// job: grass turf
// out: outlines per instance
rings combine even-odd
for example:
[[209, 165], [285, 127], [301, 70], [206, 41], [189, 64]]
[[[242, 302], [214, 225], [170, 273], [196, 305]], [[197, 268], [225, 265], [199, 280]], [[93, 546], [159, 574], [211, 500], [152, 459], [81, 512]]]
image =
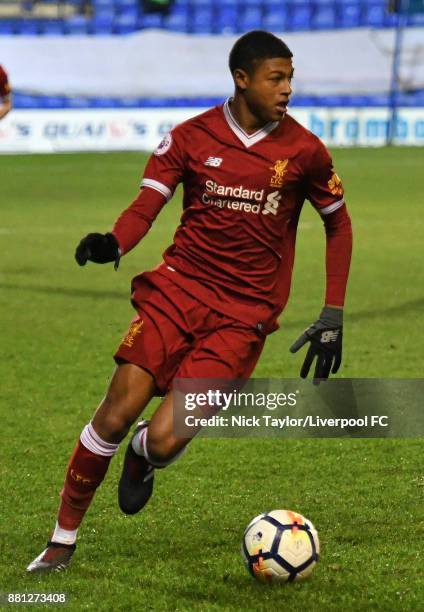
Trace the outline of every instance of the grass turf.
[[[68, 592], [70, 609], [146, 610], [419, 610], [424, 599], [422, 571], [423, 505], [423, 448], [421, 440], [212, 440], [196, 439], [185, 458], [158, 475], [155, 496], [142, 514], [133, 518], [120, 515], [115, 498], [123, 452], [115, 459], [81, 529], [80, 543], [71, 569], [63, 575], [38, 577], [25, 575], [24, 568], [41, 549], [53, 523], [65, 466], [76, 438], [104, 392], [112, 370], [111, 356], [133, 313], [128, 300], [130, 278], [140, 270], [155, 266], [172, 237], [180, 212], [180, 196], [167, 205], [143, 243], [124, 259], [118, 274], [109, 266], [77, 267], [72, 258], [76, 243], [88, 231], [104, 231], [135, 194], [146, 156], [130, 153], [2, 157], [1, 276], [0, 304], [2, 327], [1, 411], [2, 427], [0, 495], [2, 500], [0, 592]], [[422, 377], [422, 223], [419, 188], [424, 160], [423, 149], [387, 149], [350, 149], [334, 151], [335, 164], [345, 184], [354, 227], [355, 247], [345, 318], [344, 362], [340, 374], [346, 377]], [[297, 510], [312, 520], [319, 530], [323, 557], [309, 582], [270, 589], [254, 582], [245, 571], [238, 551], [243, 530], [250, 519], [261, 511], [281, 507]], [[281, 331], [270, 336], [254, 376], [296, 378], [302, 357], [289, 355], [288, 346], [319, 313], [323, 292], [324, 237], [318, 215], [306, 204], [299, 233], [292, 298], [281, 320]]]

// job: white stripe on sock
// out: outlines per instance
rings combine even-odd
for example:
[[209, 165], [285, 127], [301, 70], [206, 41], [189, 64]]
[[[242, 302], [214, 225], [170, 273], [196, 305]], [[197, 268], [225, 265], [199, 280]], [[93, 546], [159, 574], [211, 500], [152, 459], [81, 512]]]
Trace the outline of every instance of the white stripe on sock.
[[65, 530], [59, 526], [57, 521], [55, 527], [51, 540], [53, 542], [70, 545], [75, 543], [77, 536], [78, 529], [72, 530]]
[[147, 449], [147, 435], [148, 429], [147, 427], [141, 431], [139, 441], [140, 439], [140, 445], [142, 446], [143, 452], [144, 457], [151, 463], [149, 455]]
[[119, 444], [115, 444], [109, 443], [101, 439], [95, 431], [91, 423], [88, 423], [83, 430], [80, 436], [80, 440], [83, 445], [89, 450], [95, 454], [108, 457], [112, 457], [117, 451], [119, 447]]
[[135, 453], [140, 456], [144, 456], [144, 451], [143, 446], [141, 441], [143, 434], [147, 429], [148, 428], [144, 428], [135, 436], [133, 436], [133, 438], [131, 442], [132, 447]]

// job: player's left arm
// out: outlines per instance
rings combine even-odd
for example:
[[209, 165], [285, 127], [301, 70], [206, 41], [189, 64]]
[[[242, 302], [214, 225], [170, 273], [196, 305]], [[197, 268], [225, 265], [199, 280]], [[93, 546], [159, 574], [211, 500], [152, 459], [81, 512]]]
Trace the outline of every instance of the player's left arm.
[[340, 179], [334, 169], [330, 154], [319, 140], [318, 145], [312, 157], [307, 182], [307, 197], [322, 217], [326, 235], [326, 281], [325, 304], [318, 319], [304, 332], [290, 348], [290, 352], [296, 352], [306, 343], [310, 343], [300, 374], [304, 379], [307, 375], [314, 360], [317, 357], [314, 379], [328, 378], [330, 371], [335, 374], [340, 366], [342, 357], [343, 309], [350, 265], [352, 246], [352, 231], [350, 219], [344, 199], [344, 190]]

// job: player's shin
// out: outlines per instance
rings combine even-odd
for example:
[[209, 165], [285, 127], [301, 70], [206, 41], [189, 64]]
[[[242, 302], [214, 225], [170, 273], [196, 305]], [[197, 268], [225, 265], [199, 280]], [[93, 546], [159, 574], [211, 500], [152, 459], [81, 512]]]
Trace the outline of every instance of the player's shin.
[[70, 459], [63, 488], [60, 494], [62, 498], [57, 519], [56, 527], [51, 540], [58, 543], [71, 544], [75, 542], [78, 528], [94, 496], [96, 490], [103, 480], [108, 468], [111, 459], [118, 449], [119, 444], [113, 444], [105, 441], [100, 438], [90, 423], [84, 429]]

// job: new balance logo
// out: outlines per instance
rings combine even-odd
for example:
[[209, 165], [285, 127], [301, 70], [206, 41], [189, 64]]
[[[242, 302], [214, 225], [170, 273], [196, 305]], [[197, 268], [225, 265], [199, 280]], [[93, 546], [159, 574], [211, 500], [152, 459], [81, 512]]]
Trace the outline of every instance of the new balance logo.
[[337, 339], [339, 334], [339, 330], [328, 330], [330, 331], [326, 331], [321, 334], [321, 340], [319, 340], [323, 343], [335, 342]]
[[266, 215], [270, 213], [276, 216], [282, 195], [277, 191], [274, 191], [267, 196], [267, 200], [264, 205], [262, 212], [262, 214]]
[[206, 166], [219, 167], [224, 159], [218, 157], [214, 157], [210, 156], [212, 157], [208, 157], [204, 164]]

